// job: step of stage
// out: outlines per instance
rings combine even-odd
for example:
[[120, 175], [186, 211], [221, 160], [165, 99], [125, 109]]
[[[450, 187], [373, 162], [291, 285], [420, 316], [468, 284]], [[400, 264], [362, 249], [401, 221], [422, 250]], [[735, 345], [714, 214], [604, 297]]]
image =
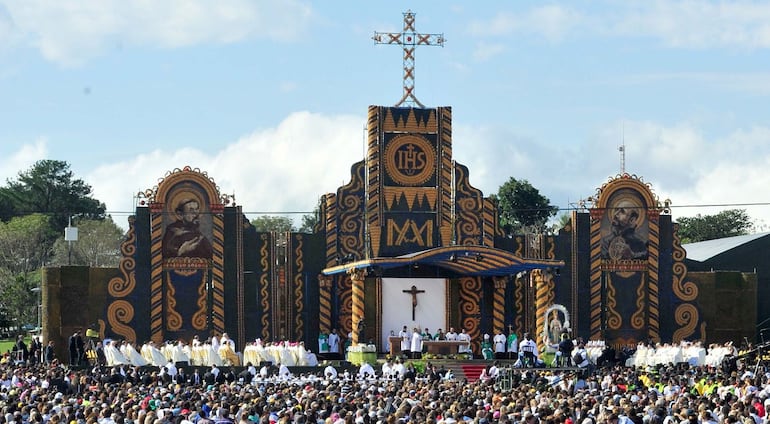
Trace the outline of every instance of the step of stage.
[[466, 378], [468, 382], [474, 382], [478, 380], [483, 371], [489, 364], [460, 364], [461, 367]]
[[481, 373], [490, 363], [485, 361], [445, 361], [430, 361], [438, 367], [442, 366], [446, 369], [451, 371], [455, 380], [460, 381], [466, 380], [469, 382], [474, 382], [478, 380]]
[[[455, 380], [461, 381], [466, 380], [470, 383], [478, 380], [482, 372], [485, 368], [493, 363], [493, 361], [483, 360], [470, 360], [466, 361], [446, 360], [433, 360], [429, 361], [438, 368], [442, 366], [446, 369], [450, 370], [454, 376]], [[538, 369], [540, 370], [552, 372], [571, 371], [578, 371], [577, 367], [547, 367]], [[515, 361], [509, 360], [498, 360], [498, 367], [502, 370], [514, 368]], [[517, 370], [523, 371], [530, 370], [539, 370], [536, 368], [515, 368]]]

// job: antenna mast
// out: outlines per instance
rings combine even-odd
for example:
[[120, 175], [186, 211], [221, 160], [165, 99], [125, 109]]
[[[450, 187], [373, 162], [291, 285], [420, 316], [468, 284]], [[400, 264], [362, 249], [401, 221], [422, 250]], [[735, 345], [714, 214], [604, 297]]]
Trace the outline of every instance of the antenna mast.
[[620, 153], [620, 162], [621, 174], [624, 174], [626, 166], [625, 165], [625, 149], [624, 130], [624, 124], [622, 127], [622, 141], [621, 146], [617, 147]]

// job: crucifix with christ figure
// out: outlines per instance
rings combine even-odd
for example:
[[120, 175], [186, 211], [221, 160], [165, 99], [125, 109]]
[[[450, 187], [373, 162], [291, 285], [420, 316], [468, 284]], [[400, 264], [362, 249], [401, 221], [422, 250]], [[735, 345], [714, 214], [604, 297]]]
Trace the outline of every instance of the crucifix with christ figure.
[[417, 294], [426, 292], [424, 291], [426, 290], [418, 290], [415, 285], [413, 285], [410, 290], [402, 290], [402, 292], [409, 294], [412, 296], [412, 321], [416, 320], [415, 319], [415, 312], [417, 304]]

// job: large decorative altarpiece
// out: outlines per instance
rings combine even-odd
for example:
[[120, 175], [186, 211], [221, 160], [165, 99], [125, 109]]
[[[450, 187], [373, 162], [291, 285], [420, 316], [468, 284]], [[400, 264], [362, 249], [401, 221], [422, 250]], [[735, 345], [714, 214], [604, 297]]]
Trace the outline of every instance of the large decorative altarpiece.
[[[102, 336], [142, 342], [207, 337], [227, 332], [241, 346], [252, 340], [300, 340], [313, 348], [320, 333], [334, 330], [357, 341], [372, 341], [384, 351], [390, 329], [383, 325], [384, 292], [402, 296], [404, 323], [419, 325], [419, 318], [406, 319], [427, 304], [437, 326], [463, 328], [471, 335], [476, 353], [483, 335], [509, 332], [546, 334], [559, 311], [570, 319], [573, 334], [621, 345], [646, 340], [673, 341], [705, 337], [705, 325], [697, 302], [698, 287], [687, 279], [685, 256], [667, 208], [639, 176], [620, 174], [599, 188], [586, 208], [573, 212], [571, 222], [557, 233], [531, 233], [508, 237], [499, 230], [495, 202], [470, 184], [469, 170], [452, 158], [452, 111], [450, 107], [418, 108], [372, 106], [368, 108], [366, 157], [351, 166], [351, 181], [320, 198], [318, 222], [312, 234], [256, 232], [231, 194], [225, 196], [208, 173], [188, 166], [172, 170], [153, 187], [141, 193], [122, 250], [120, 269], [106, 281], [87, 281], [81, 284], [106, 285], [106, 290], [87, 289], [90, 315], [83, 327], [95, 322]], [[418, 294], [433, 291], [443, 300], [418, 303]], [[412, 290], [382, 290], [386, 280]], [[43, 289], [46, 300], [56, 303], [55, 290]], [[74, 320], [61, 318], [70, 328]], [[422, 281], [432, 286], [416, 287]], [[514, 175], [516, 170], [499, 170]]]

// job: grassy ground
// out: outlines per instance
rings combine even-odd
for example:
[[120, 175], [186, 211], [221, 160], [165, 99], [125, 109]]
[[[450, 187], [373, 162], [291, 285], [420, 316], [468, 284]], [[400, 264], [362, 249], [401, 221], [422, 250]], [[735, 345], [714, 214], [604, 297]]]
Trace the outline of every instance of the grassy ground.
[[[15, 343], [15, 339], [0, 339], [0, 354], [4, 354], [12, 349]], [[29, 346], [31, 341], [31, 337], [30, 336], [26, 336], [25, 338], [25, 342], [29, 348]]]
[[14, 345], [15, 341], [11, 339], [3, 339], [1, 340], [0, 341], [0, 354], [4, 353], [12, 349], [13, 345]]

